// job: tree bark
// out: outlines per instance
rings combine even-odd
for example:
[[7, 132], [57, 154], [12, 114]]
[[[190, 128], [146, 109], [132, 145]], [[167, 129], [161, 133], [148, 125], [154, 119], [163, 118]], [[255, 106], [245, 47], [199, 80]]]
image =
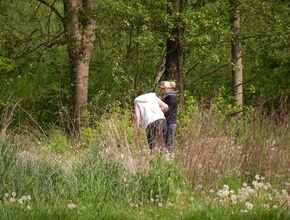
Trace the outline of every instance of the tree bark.
[[95, 7], [94, 0], [63, 0], [64, 5], [65, 23], [65, 29], [68, 42], [69, 69], [71, 77], [71, 82], [73, 98], [73, 127], [74, 135], [78, 136], [80, 128], [85, 127], [85, 113], [87, 108], [88, 96], [88, 88], [89, 68], [93, 47], [93, 43], [95, 39], [96, 22], [94, 18], [93, 14]]
[[230, 5], [231, 9], [231, 29], [233, 37], [231, 44], [231, 60], [233, 65], [232, 74], [232, 78], [233, 94], [235, 101], [236, 105], [240, 106], [241, 108], [243, 105], [243, 73], [242, 58], [241, 43], [239, 39], [240, 29], [240, 13], [239, 9], [240, 5], [240, 1], [238, 0], [229, 0]]
[[[184, 60], [184, 47], [182, 43], [182, 31], [180, 27], [175, 27], [172, 31], [172, 38], [168, 38], [166, 44], [166, 57], [164, 75], [165, 80], [175, 80], [179, 91], [179, 104], [181, 109], [183, 108], [184, 102], [184, 81], [182, 71]], [[168, 1], [168, 4], [167, 13], [172, 16], [175, 12], [181, 13], [182, 9], [182, 8], [186, 3], [186, 1], [182, 0], [174, 0], [173, 4], [172, 1]], [[181, 22], [178, 16], [177, 15], [176, 21], [175, 21], [177, 25], [175, 26], [180, 26], [179, 23]]]

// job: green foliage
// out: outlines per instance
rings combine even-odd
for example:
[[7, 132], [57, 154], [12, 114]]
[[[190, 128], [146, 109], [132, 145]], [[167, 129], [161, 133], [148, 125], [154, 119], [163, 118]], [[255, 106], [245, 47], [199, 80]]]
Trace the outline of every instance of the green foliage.
[[[182, 34], [181, 39], [185, 49], [183, 72], [188, 96], [193, 96], [195, 100], [206, 100], [211, 103], [213, 97], [218, 93], [218, 102], [223, 112], [227, 113], [232, 110], [231, 101], [227, 98], [219, 99], [222, 89], [230, 91], [231, 78], [230, 55], [231, 32], [229, 22], [229, 6], [227, 1], [194, 1], [190, 4], [186, 4], [179, 11], [174, 5], [174, 1], [142, 1], [104, 0], [96, 3], [96, 17], [98, 29], [90, 68], [89, 87], [89, 112], [98, 116], [102, 114], [118, 103], [123, 107], [127, 104], [131, 104], [136, 91], [143, 89], [150, 92], [153, 79], [159, 66], [160, 56], [166, 45], [166, 39], [173, 37], [172, 32], [175, 28], [179, 28]], [[59, 125], [59, 113], [62, 107], [71, 109], [71, 78], [68, 74], [68, 66], [66, 40], [63, 34], [54, 40], [55, 36], [63, 31], [62, 24], [56, 15], [46, 6], [35, 1], [26, 0], [16, 4], [15, 1], [1, 2], [1, 19], [8, 22], [1, 23], [0, 44], [0, 52], [1, 90], [0, 97], [1, 103], [6, 103], [10, 94], [17, 100], [21, 99], [23, 107], [43, 126], [55, 122]], [[262, 99], [268, 99], [268, 106], [272, 105], [278, 107], [280, 102], [279, 98], [280, 94], [289, 95], [289, 81], [287, 76], [289, 68], [289, 36], [290, 32], [287, 18], [290, 10], [286, 1], [254, 1], [246, 0], [241, 2], [241, 30], [240, 39], [242, 44], [244, 75], [244, 97], [246, 105], [254, 105]], [[59, 11], [63, 11], [62, 1], [57, 1], [53, 4]], [[25, 122], [27, 117], [20, 113], [17, 119], [21, 122]], [[167, 12], [168, 6], [173, 8], [172, 15]]]
[[103, 136], [103, 132], [99, 126], [98, 126], [94, 128], [86, 127], [88, 128], [82, 128], [80, 132], [80, 136], [81, 144], [82, 147], [87, 147], [94, 146], [98, 145], [99, 141], [101, 140]]
[[59, 128], [52, 128], [49, 133], [49, 137], [47, 141], [46, 142], [46, 146], [54, 151], [58, 153], [62, 153], [67, 151], [67, 150], [72, 148], [72, 141], [64, 131]]
[[15, 148], [8, 143], [5, 142], [1, 140], [0, 143], [0, 174], [3, 178], [3, 179], [7, 176], [9, 172], [6, 171], [10, 170], [16, 164], [17, 160], [17, 153]]
[[230, 189], [236, 190], [241, 187], [243, 183], [240, 177], [236, 174], [223, 174], [219, 179], [218, 181], [217, 179], [217, 183], [219, 186], [228, 185]]
[[74, 175], [69, 178], [67, 183], [70, 195], [74, 201], [86, 201], [96, 206], [101, 209], [103, 205], [111, 200], [121, 200], [126, 198], [119, 198], [122, 194], [124, 189], [123, 179], [122, 181], [123, 170], [121, 166], [113, 161], [107, 160], [102, 159], [99, 155], [95, 155], [86, 159], [83, 163], [79, 164], [74, 170]]
[[7, 72], [8, 72], [14, 69], [14, 65], [13, 60], [9, 59], [10, 58], [2, 57], [1, 55], [0, 60], [0, 72], [1, 74]]
[[186, 179], [178, 168], [174, 163], [170, 163], [159, 157], [156, 157], [150, 161], [150, 169], [147, 174], [140, 173], [135, 175], [131, 181], [133, 182], [128, 184], [130, 189], [132, 184], [137, 184], [137, 186], [132, 193], [131, 198], [133, 203], [142, 204], [154, 204], [158, 206], [166, 205], [166, 202], [176, 202], [187, 193], [188, 187]]

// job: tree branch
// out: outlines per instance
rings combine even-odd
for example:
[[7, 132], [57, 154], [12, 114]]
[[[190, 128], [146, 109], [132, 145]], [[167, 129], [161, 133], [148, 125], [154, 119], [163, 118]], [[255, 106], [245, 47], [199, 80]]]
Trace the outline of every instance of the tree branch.
[[57, 18], [58, 16], [63, 24], [64, 22], [64, 18], [60, 13], [55, 7], [44, 0], [36, 0], [39, 2], [45, 5], [51, 9], [57, 16]]

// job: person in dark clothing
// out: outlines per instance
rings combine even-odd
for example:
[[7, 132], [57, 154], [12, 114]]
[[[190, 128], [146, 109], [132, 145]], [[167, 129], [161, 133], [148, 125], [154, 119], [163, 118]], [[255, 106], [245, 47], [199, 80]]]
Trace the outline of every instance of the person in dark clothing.
[[176, 85], [174, 81], [163, 81], [160, 86], [160, 91], [163, 96], [161, 101], [165, 102], [168, 106], [168, 110], [169, 111], [165, 112], [166, 124], [164, 128], [164, 139], [166, 147], [170, 154], [170, 156], [173, 156], [174, 152], [174, 132], [177, 125], [176, 121], [177, 109], [178, 102], [177, 97], [173, 91]]

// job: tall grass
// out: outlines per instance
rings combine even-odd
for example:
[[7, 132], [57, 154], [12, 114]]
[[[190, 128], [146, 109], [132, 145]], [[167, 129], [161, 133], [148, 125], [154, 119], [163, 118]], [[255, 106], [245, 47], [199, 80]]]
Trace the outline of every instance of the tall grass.
[[[280, 194], [281, 189], [289, 189], [289, 170], [290, 154], [289, 141], [290, 133], [288, 120], [278, 121], [275, 115], [269, 117], [255, 111], [238, 120], [224, 116], [214, 108], [207, 111], [194, 111], [179, 120], [176, 136], [176, 154], [174, 160], [167, 161], [163, 156], [150, 156], [144, 133], [140, 138], [135, 135], [132, 119], [129, 111], [119, 112], [103, 117], [98, 123], [98, 127], [85, 130], [85, 137], [77, 154], [72, 154], [71, 143], [66, 134], [60, 130], [56, 130], [41, 139], [37, 135], [37, 144], [31, 139], [30, 147], [19, 147], [19, 139], [15, 140], [15, 135], [3, 135], [0, 142], [0, 216], [4, 219], [49, 219], [53, 218], [62, 219], [174, 219], [178, 218], [189, 219], [289, 219], [290, 199], [285, 198], [285, 190]], [[238, 196], [237, 191], [242, 189], [244, 182], [250, 183], [255, 180], [249, 189], [256, 194], [248, 195], [245, 201], [235, 204], [231, 203], [232, 195]], [[280, 189], [261, 189], [262, 181], [253, 177], [257, 174], [263, 175], [267, 180], [275, 183]], [[43, 154], [32, 155], [36, 144]], [[254, 206], [253, 210], [245, 208], [244, 202]], [[59, 160], [69, 162], [70, 166], [66, 167]], [[261, 207], [270, 203], [271, 207], [266, 209]], [[270, 196], [276, 196], [272, 201], [266, 199]], [[214, 192], [224, 185], [223, 191]], [[271, 208], [277, 201], [277, 209]], [[209, 194], [210, 189], [214, 190], [213, 194]], [[6, 125], [6, 133], [10, 131]], [[223, 196], [218, 199], [217, 194]]]
[[185, 171], [188, 177], [192, 182], [196, 186], [202, 183], [213, 184], [221, 175], [226, 174], [244, 176], [248, 174], [252, 177], [256, 174], [261, 174], [274, 180], [278, 177], [287, 177], [289, 171], [290, 155], [289, 134], [290, 136], [289, 121], [279, 122], [274, 114], [272, 118], [257, 111], [248, 114], [238, 120], [234, 118], [228, 118], [214, 109], [200, 113], [196, 111], [189, 120], [181, 121], [177, 135], [177, 146], [178, 151], [177, 162]]

